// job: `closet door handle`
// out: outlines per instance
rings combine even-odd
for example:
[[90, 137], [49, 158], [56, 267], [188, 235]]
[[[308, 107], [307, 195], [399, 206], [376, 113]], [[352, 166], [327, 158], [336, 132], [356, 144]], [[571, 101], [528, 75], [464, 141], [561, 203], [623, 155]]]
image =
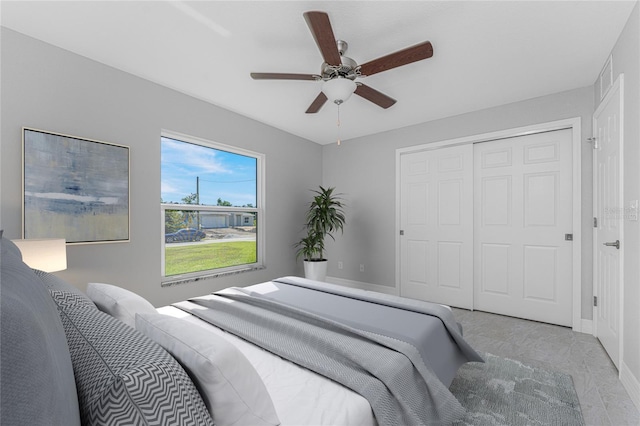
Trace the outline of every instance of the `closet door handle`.
[[610, 246], [614, 247], [619, 250], [620, 248], [620, 242], [621, 241], [617, 240], [614, 242], [606, 242], [602, 244], [605, 246]]

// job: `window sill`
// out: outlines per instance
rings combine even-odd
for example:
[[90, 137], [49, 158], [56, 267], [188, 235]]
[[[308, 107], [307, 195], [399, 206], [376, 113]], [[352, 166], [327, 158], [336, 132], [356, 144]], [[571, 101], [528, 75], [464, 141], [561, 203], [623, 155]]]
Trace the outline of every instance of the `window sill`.
[[169, 287], [200, 281], [206, 279], [216, 278], [239, 274], [240, 273], [248, 272], [266, 269], [266, 266], [262, 265], [257, 265], [248, 267], [225, 271], [205, 273], [196, 276], [186, 277], [181, 277], [167, 278], [161, 282], [161, 287]]

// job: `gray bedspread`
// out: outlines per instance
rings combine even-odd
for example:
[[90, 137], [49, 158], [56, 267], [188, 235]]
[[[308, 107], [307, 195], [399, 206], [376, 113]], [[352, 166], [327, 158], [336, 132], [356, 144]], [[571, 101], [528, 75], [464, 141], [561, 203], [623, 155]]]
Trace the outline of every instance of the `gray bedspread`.
[[191, 299], [191, 303], [181, 302], [173, 305], [282, 357], [331, 379], [357, 392], [369, 401], [377, 421], [381, 425], [438, 425], [449, 424], [462, 418], [465, 410], [430, 368], [429, 363], [414, 346], [398, 339], [359, 329], [310, 312], [262, 297], [252, 297], [241, 289], [228, 289], [214, 295]]
[[276, 287], [269, 291], [261, 291], [262, 285], [251, 286], [246, 288], [252, 296], [269, 298], [359, 329], [395, 338], [415, 346], [445, 386], [450, 385], [460, 366], [467, 362], [483, 362], [482, 358], [463, 338], [451, 310], [442, 305], [325, 283], [321, 283], [298, 277], [283, 277], [268, 283], [267, 287]]

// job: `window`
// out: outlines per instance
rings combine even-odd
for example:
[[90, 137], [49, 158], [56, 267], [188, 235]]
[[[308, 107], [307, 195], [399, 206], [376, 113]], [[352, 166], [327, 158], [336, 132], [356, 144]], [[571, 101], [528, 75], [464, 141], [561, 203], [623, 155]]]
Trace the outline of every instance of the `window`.
[[264, 196], [263, 185], [264, 155], [187, 136], [164, 132], [161, 139], [162, 274], [164, 283], [168, 283], [259, 268], [263, 265], [264, 218], [263, 213]]

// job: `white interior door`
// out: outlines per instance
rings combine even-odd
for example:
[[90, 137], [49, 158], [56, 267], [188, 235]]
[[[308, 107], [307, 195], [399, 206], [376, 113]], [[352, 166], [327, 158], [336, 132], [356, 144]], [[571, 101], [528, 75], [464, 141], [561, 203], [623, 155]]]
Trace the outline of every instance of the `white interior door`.
[[469, 144], [461, 146], [403, 154], [400, 160], [401, 175], [400, 194], [400, 225], [401, 229], [400, 246], [400, 292], [402, 296], [469, 309], [473, 307], [473, 147]]
[[474, 144], [474, 181], [475, 185], [474, 206], [474, 307], [480, 310], [568, 326], [572, 326], [572, 243], [566, 236], [573, 230], [572, 193], [572, 129], [567, 129]]
[[619, 367], [620, 323], [620, 292], [622, 275], [621, 246], [623, 220], [622, 173], [622, 160], [621, 110], [622, 94], [620, 77], [594, 115], [593, 122], [595, 139], [594, 146], [594, 212], [597, 222], [594, 234], [594, 294], [597, 298], [597, 305], [594, 311], [594, 324], [595, 334], [617, 367]]

